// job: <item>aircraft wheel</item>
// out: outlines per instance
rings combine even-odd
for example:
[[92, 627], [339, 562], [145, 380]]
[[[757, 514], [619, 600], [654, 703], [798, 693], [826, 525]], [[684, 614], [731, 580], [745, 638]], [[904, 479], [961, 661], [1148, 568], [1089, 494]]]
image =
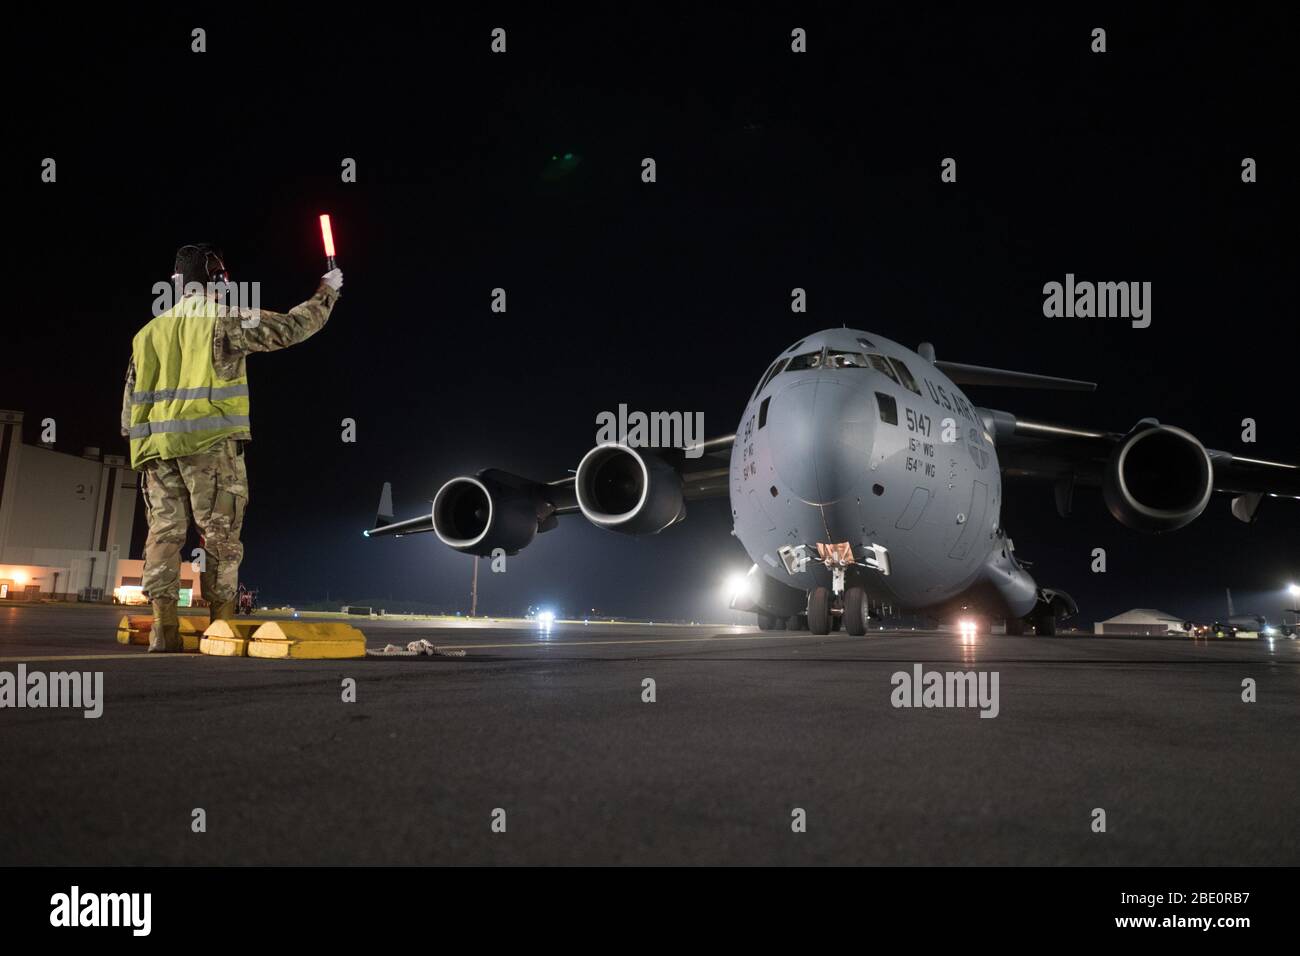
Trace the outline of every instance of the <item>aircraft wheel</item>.
[[808, 626], [806, 616], [801, 614], [796, 614], [789, 617], [787, 623], [787, 629], [791, 631], [804, 631], [808, 630]]
[[768, 615], [759, 613], [757, 616], [757, 620], [758, 628], [763, 631], [768, 631], [773, 629], [774, 625], [774, 618]]
[[1007, 618], [1005, 632], [1007, 636], [1023, 636], [1025, 632], [1025, 621], [1021, 618], [1016, 617], [1014, 618]]
[[845, 590], [843, 599], [844, 603], [843, 621], [845, 630], [852, 636], [864, 636], [867, 630], [868, 618], [867, 598], [865, 590], [859, 587], [850, 587]]
[[828, 588], [819, 586], [814, 588], [809, 592], [807, 618], [809, 631], [814, 634], [825, 635], [831, 631], [832, 618], [830, 606], [830, 593]]
[[1037, 616], [1035, 620], [1035, 631], [1038, 636], [1052, 637], [1056, 636], [1056, 620], [1054, 616], [1048, 613]]

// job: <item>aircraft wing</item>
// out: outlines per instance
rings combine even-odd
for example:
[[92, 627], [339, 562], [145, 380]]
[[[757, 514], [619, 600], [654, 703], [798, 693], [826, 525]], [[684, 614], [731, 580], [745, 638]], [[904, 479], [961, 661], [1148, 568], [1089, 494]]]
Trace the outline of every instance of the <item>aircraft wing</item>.
[[[655, 456], [676, 472], [681, 481], [682, 499], [692, 501], [726, 496], [728, 492], [729, 456], [735, 438], [733, 434], [709, 439], [701, 443], [699, 455], [688, 457], [682, 449], [653, 450]], [[538, 482], [495, 469], [486, 469], [470, 480], [489, 482], [495, 486], [510, 489], [527, 496], [536, 513], [538, 533], [556, 527], [557, 517], [580, 512], [573, 475], [545, 482]], [[363, 533], [368, 537], [397, 536], [434, 531], [432, 508], [426, 513], [400, 521], [394, 520], [390, 482], [383, 485], [375, 526]]]
[[[1058, 511], [1068, 514], [1070, 494], [1074, 485], [1101, 487], [1117, 450], [1139, 434], [1156, 428], [1179, 435], [1178, 441], [1195, 438], [1180, 430], [1170, 429], [1153, 419], [1143, 419], [1127, 432], [1104, 431], [1020, 417], [1005, 411], [983, 408], [977, 410], [996, 446], [1004, 475], [1010, 478], [1032, 478], [1056, 482]], [[1300, 464], [1236, 455], [1226, 451], [1205, 448], [1211, 467], [1211, 490], [1235, 496], [1232, 513], [1242, 521], [1252, 521], [1263, 497], [1300, 499]], [[1155, 481], [1164, 477], [1156, 473]]]

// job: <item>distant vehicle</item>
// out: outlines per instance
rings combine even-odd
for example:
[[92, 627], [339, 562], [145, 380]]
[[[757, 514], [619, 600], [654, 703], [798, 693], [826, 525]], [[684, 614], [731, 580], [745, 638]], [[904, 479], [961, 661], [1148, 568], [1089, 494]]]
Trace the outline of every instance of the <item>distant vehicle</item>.
[[258, 591], [254, 590], [248, 589], [241, 583], [238, 589], [236, 607], [236, 614], [242, 613], [250, 616], [253, 612]]
[[1055, 634], [1057, 622], [1078, 610], [1069, 594], [1036, 584], [1002, 524], [1003, 477], [1040, 481], [1053, 488], [1058, 512], [1068, 516], [1076, 486], [1099, 488], [1112, 515], [1127, 527], [1151, 533], [1176, 530], [1198, 518], [1217, 491], [1231, 495], [1233, 516], [1249, 524], [1266, 497], [1300, 498], [1300, 466], [1208, 449], [1189, 432], [1145, 417], [1123, 432], [1077, 427], [975, 405], [958, 386], [1092, 391], [1094, 383], [937, 360], [933, 346], [923, 343], [915, 351], [872, 333], [844, 327], [827, 329], [796, 341], [773, 360], [747, 401], [737, 433], [703, 441], [692, 448], [649, 448], [611, 439], [588, 451], [570, 476], [540, 482], [494, 468], [450, 480], [438, 490], [429, 511], [395, 522], [389, 485], [385, 485], [373, 536], [434, 532], [446, 546], [472, 555], [515, 554], [568, 515], [578, 514], [601, 528], [628, 535], [656, 534], [686, 518], [688, 501], [729, 497], [733, 531], [753, 562], [748, 591], [732, 601], [733, 609], [755, 613], [763, 629], [807, 629], [819, 635], [839, 627], [860, 637], [883, 605], [945, 618], [1005, 619], [1008, 634]]

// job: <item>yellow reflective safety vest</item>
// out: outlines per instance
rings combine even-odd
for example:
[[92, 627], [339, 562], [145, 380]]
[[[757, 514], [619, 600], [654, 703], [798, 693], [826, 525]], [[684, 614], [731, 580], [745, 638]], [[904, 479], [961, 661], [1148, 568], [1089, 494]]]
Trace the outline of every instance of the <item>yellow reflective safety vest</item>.
[[202, 296], [185, 296], [171, 309], [159, 315], [138, 332], [133, 341], [135, 380], [130, 403], [129, 443], [133, 470], [152, 459], [172, 459], [200, 453], [238, 433], [249, 438], [249, 395], [246, 375], [230, 379], [220, 378], [213, 364], [213, 343], [219, 304]]

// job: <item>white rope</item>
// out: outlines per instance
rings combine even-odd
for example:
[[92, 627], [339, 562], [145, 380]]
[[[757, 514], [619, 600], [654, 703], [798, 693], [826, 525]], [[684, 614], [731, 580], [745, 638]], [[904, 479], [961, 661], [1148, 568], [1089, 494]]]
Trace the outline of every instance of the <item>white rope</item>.
[[405, 649], [393, 644], [388, 644], [382, 649], [366, 649], [367, 656], [382, 657], [407, 657], [430, 656], [465, 657], [467, 652], [463, 649], [455, 649], [439, 647], [434, 645], [426, 639], [419, 639], [408, 644]]

